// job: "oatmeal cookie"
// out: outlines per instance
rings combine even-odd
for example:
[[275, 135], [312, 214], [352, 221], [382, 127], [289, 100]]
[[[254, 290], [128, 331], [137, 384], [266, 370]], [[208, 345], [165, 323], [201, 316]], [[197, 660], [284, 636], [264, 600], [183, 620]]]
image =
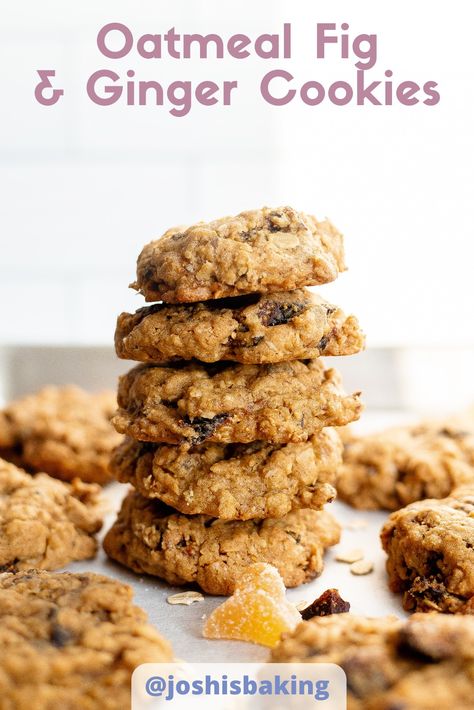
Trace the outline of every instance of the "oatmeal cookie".
[[340, 614], [317, 618], [300, 623], [293, 632], [284, 635], [281, 642], [272, 652], [271, 662], [335, 663], [342, 667], [347, 676], [348, 710], [464, 710], [473, 710], [472, 691], [474, 683], [474, 618], [429, 613], [415, 614], [405, 621], [394, 617], [369, 618], [347, 614]]
[[106, 577], [89, 573], [75, 574], [31, 570], [14, 574], [0, 574], [0, 668], [1, 706], [7, 710], [98, 710], [122, 710], [130, 706], [130, 680], [134, 668], [145, 662], [169, 662], [173, 660], [170, 644], [147, 622], [146, 614], [132, 603], [132, 588]]
[[454, 419], [446, 421], [432, 421], [413, 426], [395, 428], [368, 436], [356, 437], [346, 442], [343, 461], [338, 482], [339, 497], [358, 509], [382, 509], [395, 510], [412, 502], [426, 498], [441, 498], [448, 495], [455, 487], [474, 482], [474, 423], [464, 419]]
[[137, 260], [137, 280], [130, 286], [145, 295], [146, 301], [164, 301], [168, 303], [193, 302], [257, 292], [264, 293], [293, 290], [309, 285], [323, 284], [334, 280], [340, 272], [345, 270], [343, 237], [328, 220], [320, 222], [313, 216], [298, 212], [291, 207], [265, 208], [244, 212], [234, 217], [225, 217], [209, 223], [199, 223], [191, 227], [170, 229], [161, 238], [145, 246]]
[[26, 569], [33, 567], [48, 569], [57, 569], [74, 560], [81, 560], [93, 557], [96, 553], [97, 545], [94, 535], [102, 527], [99, 512], [99, 485], [82, 483], [78, 478], [69, 484], [58, 481], [45, 474], [29, 475], [12, 464], [0, 459], [0, 569]]
[[383, 547], [387, 554], [387, 569], [391, 591], [402, 593], [404, 609], [422, 611], [433, 610], [451, 613], [461, 611], [463, 606], [474, 597], [474, 485], [457, 489], [447, 498], [422, 500], [392, 513], [382, 530], [381, 537]]
[[116, 352], [120, 358], [157, 363], [196, 359], [208, 363], [226, 360], [249, 364], [273, 363], [297, 359], [314, 358], [323, 355], [349, 355], [360, 351], [364, 345], [364, 338], [356, 318], [344, 314], [341, 309], [328, 303], [305, 288], [296, 291], [262, 295], [257, 294], [238, 298], [218, 300], [178, 306], [158, 304], [139, 309], [135, 314], [123, 313], [118, 318], [115, 339]]
[[9, 404], [2, 412], [0, 418], [0, 455], [30, 471], [45, 472], [55, 477], [68, 481], [78, 477], [85, 481], [104, 483], [110, 480], [108, 465], [111, 451], [122, 439], [111, 426], [110, 419], [116, 407], [115, 396], [112, 392], [90, 394], [74, 386], [59, 387], [49, 386], [41, 390]]
[[202, 515], [185, 516], [158, 501], [148, 500], [136, 493], [130, 493], [124, 501], [116, 522], [105, 537], [104, 548], [109, 557], [141, 574], [146, 573], [160, 577], [172, 584], [196, 583], [207, 593], [225, 596], [233, 592], [236, 581], [246, 566], [255, 562], [268, 562], [277, 567], [287, 587], [294, 587], [319, 575], [323, 568], [323, 556], [325, 549], [339, 542], [340, 527], [327, 511], [299, 510], [279, 519], [239, 521], [225, 521]]
[[361, 408], [359, 393], [348, 396], [343, 392], [339, 375], [334, 369], [326, 370], [320, 359], [255, 366], [224, 363], [209, 365], [194, 363], [178, 367], [139, 365], [121, 378], [118, 393], [119, 410], [113, 419], [116, 430], [140, 441], [199, 444], [205, 441], [224, 443], [247, 443], [258, 440], [282, 443], [306, 441], [313, 433], [327, 426], [344, 424], [358, 418]]
[[126, 438], [112, 456], [111, 471], [119, 481], [132, 484], [146, 498], [158, 498], [184, 514], [204, 514], [221, 518], [245, 520], [255, 518], [282, 517], [292, 510], [303, 508], [321, 509], [325, 503], [332, 502], [336, 493], [333, 486], [341, 459], [342, 445], [336, 432], [329, 427], [300, 444], [274, 445], [262, 442], [247, 444], [212, 444], [170, 446], [139, 442]]

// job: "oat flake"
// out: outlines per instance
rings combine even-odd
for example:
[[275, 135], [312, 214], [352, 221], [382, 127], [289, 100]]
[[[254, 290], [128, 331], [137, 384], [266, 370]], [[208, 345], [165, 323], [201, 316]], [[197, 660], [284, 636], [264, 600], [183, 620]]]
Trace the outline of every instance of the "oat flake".
[[370, 573], [373, 571], [374, 567], [373, 563], [368, 560], [362, 559], [355, 562], [351, 565], [350, 570], [352, 574], [357, 575], [365, 575]]
[[199, 602], [204, 601], [204, 597], [201, 593], [193, 591], [186, 591], [188, 592], [183, 592], [172, 595], [167, 598], [167, 602], [172, 605], [190, 605], [195, 602]]
[[351, 564], [363, 559], [364, 557], [364, 551], [358, 548], [353, 549], [341, 551], [337, 553], [335, 557], [336, 561]]

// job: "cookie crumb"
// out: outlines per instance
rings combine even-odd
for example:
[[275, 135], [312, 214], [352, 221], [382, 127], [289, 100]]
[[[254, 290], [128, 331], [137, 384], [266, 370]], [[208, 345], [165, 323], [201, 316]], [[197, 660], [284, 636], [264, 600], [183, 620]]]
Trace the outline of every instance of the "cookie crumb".
[[338, 589], [332, 588], [325, 591], [321, 596], [314, 600], [311, 604], [301, 611], [302, 620], [308, 620], [316, 616], [328, 616], [333, 614], [346, 613], [350, 611], [350, 603], [342, 599]]
[[200, 602], [204, 601], [204, 597], [201, 593], [193, 591], [188, 591], [175, 594], [167, 597], [167, 602], [172, 605], [185, 605], [189, 606], [195, 602]]
[[350, 572], [355, 575], [359, 576], [366, 575], [372, 572], [374, 568], [374, 564], [370, 561], [365, 559], [361, 559], [351, 564], [350, 568]]
[[358, 548], [338, 552], [335, 557], [336, 561], [344, 563], [352, 564], [364, 558], [364, 551]]

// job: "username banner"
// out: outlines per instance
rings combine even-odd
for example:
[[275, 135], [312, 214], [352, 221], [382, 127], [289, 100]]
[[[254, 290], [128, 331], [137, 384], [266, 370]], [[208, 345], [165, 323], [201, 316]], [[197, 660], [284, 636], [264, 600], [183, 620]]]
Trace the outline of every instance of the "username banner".
[[154, 710], [158, 708], [182, 709], [211, 707], [215, 710], [243, 710], [247, 708], [267, 710], [305, 709], [346, 710], [346, 679], [344, 671], [338, 665], [323, 663], [264, 663], [179, 663], [144, 664], [135, 669], [132, 678], [132, 710]]

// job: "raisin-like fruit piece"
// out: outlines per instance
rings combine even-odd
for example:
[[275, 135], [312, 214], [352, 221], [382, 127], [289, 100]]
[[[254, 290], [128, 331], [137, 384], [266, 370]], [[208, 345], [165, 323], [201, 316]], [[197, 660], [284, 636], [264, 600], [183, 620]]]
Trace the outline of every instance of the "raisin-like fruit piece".
[[320, 597], [316, 599], [307, 607], [301, 611], [302, 620], [307, 620], [317, 616], [326, 616], [334, 614], [350, 612], [350, 603], [341, 598], [337, 589], [332, 588], [325, 591]]

